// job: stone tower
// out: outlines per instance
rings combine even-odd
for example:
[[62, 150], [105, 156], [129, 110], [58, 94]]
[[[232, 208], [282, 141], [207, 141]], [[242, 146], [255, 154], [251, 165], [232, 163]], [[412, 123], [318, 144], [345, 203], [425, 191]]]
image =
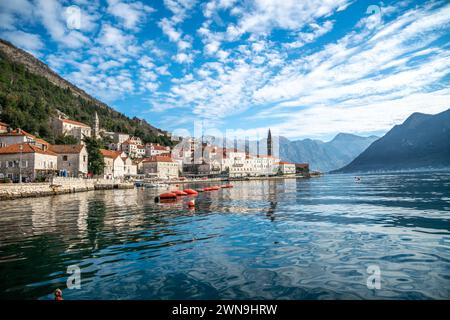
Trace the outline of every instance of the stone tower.
[[99, 118], [97, 112], [95, 112], [94, 126], [93, 131], [93, 135], [96, 139], [100, 138], [100, 134], [99, 130], [100, 132]]
[[268, 132], [267, 143], [267, 154], [268, 156], [272, 156], [272, 138], [270, 128]]
[[249, 147], [249, 138], [247, 135], [245, 138], [245, 150], [246, 158], [248, 159], [250, 154]]

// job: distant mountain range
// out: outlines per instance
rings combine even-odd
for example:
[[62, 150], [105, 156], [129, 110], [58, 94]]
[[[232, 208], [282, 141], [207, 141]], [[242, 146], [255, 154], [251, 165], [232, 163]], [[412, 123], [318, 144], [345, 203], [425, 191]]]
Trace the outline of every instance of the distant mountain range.
[[450, 167], [450, 109], [441, 113], [434, 115], [415, 113], [406, 119], [403, 124], [394, 126], [386, 135], [373, 143], [349, 164], [340, 169], [335, 171], [340, 173], [355, 172], [378, 171], [392, 171], [397, 170], [420, 169], [439, 168]]
[[281, 160], [297, 163], [309, 163], [312, 170], [317, 170], [323, 172], [328, 172], [342, 167], [349, 163], [369, 146], [373, 142], [379, 138], [375, 136], [363, 137], [346, 133], [339, 133], [330, 142], [325, 142], [318, 140], [307, 139], [301, 140], [291, 141], [284, 137], [279, 137], [279, 152]]

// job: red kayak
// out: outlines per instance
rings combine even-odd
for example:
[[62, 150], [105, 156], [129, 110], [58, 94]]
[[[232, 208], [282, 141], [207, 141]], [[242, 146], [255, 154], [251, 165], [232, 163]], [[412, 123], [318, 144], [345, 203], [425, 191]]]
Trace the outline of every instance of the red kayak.
[[179, 190], [172, 192], [177, 196], [184, 196], [188, 195], [188, 194], [182, 191], [177, 191]]

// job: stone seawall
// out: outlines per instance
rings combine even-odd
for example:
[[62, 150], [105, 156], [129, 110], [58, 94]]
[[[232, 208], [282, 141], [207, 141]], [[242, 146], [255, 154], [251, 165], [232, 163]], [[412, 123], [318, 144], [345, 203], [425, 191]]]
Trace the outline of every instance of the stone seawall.
[[117, 180], [97, 179], [66, 178], [60, 177], [55, 177], [52, 182], [40, 183], [4, 184], [0, 184], [0, 200], [5, 200], [29, 197], [36, 197], [56, 195], [69, 193], [89, 191], [93, 190], [116, 189], [125, 189], [134, 188], [134, 183], [125, 183]]

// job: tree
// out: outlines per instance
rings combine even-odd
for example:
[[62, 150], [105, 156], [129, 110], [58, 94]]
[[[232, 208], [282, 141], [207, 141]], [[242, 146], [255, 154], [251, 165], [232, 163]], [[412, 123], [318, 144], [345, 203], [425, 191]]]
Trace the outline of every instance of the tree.
[[55, 138], [55, 144], [67, 145], [78, 144], [78, 140], [74, 137], [72, 136], [60, 135]]
[[88, 154], [88, 171], [94, 175], [99, 175], [103, 174], [104, 170], [104, 160], [103, 156], [100, 151], [102, 144], [100, 140], [93, 137], [85, 137], [84, 140]]

